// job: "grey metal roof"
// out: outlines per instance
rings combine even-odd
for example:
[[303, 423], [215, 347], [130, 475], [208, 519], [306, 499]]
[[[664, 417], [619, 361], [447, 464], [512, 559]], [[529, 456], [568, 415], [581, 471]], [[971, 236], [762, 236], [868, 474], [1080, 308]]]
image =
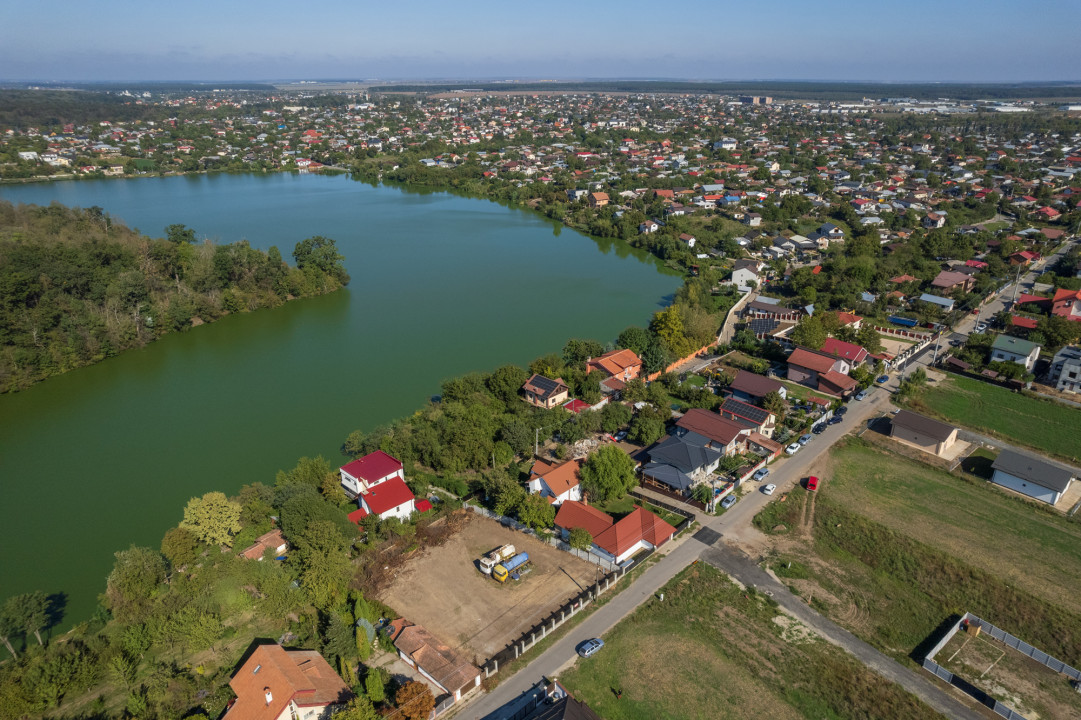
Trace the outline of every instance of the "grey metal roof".
[[691, 487], [693, 480], [687, 474], [672, 466], [667, 464], [655, 463], [649, 463], [642, 470], [643, 475], [651, 478], [678, 491], [682, 491]]
[[681, 471], [687, 473], [692, 473], [713, 463], [721, 457], [721, 452], [715, 449], [698, 446], [683, 442], [680, 438], [669, 436], [649, 450], [650, 460], [655, 463], [671, 465]]
[[939, 441], [945, 441], [958, 428], [934, 419], [905, 410], [901, 410], [893, 416], [892, 425], [905, 428]]
[[1057, 492], [1064, 492], [1075, 477], [1075, 470], [1011, 450], [1003, 450], [992, 464], [992, 468], [1017, 477]]

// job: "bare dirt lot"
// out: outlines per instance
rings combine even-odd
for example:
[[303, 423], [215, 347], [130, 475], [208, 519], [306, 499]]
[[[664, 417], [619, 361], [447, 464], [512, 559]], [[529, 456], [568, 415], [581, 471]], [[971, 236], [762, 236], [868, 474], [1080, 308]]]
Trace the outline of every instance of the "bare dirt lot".
[[[469, 514], [461, 530], [436, 547], [431, 547], [402, 565], [379, 599], [409, 620], [423, 626], [440, 640], [479, 662], [485, 661], [564, 602], [595, 581], [598, 576], [597, 566], [558, 550], [534, 538], [503, 527], [493, 520]], [[514, 544], [519, 552], [529, 552], [534, 569], [520, 580], [501, 585], [477, 569], [476, 562], [481, 555], [506, 543]]]

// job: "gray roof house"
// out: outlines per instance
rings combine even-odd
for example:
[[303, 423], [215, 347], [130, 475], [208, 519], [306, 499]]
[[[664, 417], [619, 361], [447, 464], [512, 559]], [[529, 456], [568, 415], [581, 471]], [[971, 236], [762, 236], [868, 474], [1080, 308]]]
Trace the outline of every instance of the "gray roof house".
[[892, 417], [891, 437], [922, 450], [942, 457], [957, 439], [958, 428], [922, 415], [906, 410], [900, 410]]
[[1003, 450], [991, 465], [994, 471], [992, 482], [1038, 500], [1055, 505], [1067, 490], [1075, 477], [1075, 470], [1058, 464], [1010, 450]]

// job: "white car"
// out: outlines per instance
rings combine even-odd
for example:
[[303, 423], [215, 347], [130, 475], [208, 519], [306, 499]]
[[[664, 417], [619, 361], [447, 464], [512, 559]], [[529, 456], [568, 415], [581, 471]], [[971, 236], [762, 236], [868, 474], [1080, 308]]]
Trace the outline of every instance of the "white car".
[[762, 492], [766, 495], [772, 495], [776, 489], [776, 485], [771, 483], [766, 485], [762, 488]]
[[786, 454], [791, 456], [798, 452], [802, 447], [799, 442], [794, 442], [788, 446], [785, 450]]

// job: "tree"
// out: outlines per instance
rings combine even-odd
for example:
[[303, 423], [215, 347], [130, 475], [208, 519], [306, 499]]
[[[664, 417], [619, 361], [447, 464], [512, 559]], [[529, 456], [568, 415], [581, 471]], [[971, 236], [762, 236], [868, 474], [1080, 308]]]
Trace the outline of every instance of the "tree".
[[517, 512], [519, 520], [527, 526], [536, 531], [552, 527], [554, 523], [555, 507], [544, 497], [539, 494], [528, 494], [520, 501]]
[[694, 499], [705, 504], [711, 500], [713, 496], [713, 489], [707, 484], [701, 483], [695, 486], [692, 494]]
[[179, 526], [190, 531], [201, 541], [209, 545], [229, 546], [233, 535], [241, 531], [240, 516], [242, 508], [240, 504], [229, 500], [224, 493], [213, 491], [205, 494], [200, 498], [192, 498], [185, 507], [183, 520]]
[[195, 561], [198, 556], [199, 542], [195, 535], [188, 529], [184, 527], [175, 527], [166, 532], [162, 539], [161, 552], [174, 568], [180, 568], [188, 565]]
[[178, 245], [184, 243], [190, 244], [195, 242], [196, 238], [195, 231], [186, 227], [184, 224], [170, 224], [165, 229], [167, 240]]
[[410, 681], [401, 687], [395, 695], [395, 703], [403, 717], [407, 720], [426, 720], [435, 704], [434, 697], [426, 684], [416, 681]]
[[7, 649], [13, 659], [17, 659], [18, 655], [10, 641], [10, 637], [20, 632], [21, 630], [17, 615], [10, 606], [12, 598], [9, 599], [0, 609], [0, 640]]
[[659, 440], [665, 433], [665, 424], [670, 412], [665, 409], [643, 407], [630, 422], [628, 433], [628, 438], [641, 445], [649, 445]]
[[616, 445], [605, 445], [592, 454], [584, 463], [580, 472], [582, 486], [594, 500], [601, 501], [621, 497], [637, 483], [634, 473], [634, 460]]
[[771, 391], [764, 396], [762, 403], [763, 408], [777, 416], [779, 422], [783, 422], [788, 408], [786, 400], [782, 397], [778, 391]]
[[490, 393], [509, 407], [518, 400], [521, 389], [529, 376], [525, 370], [515, 365], [504, 365], [492, 372], [488, 377], [486, 383]]
[[582, 365], [590, 358], [598, 356], [604, 353], [604, 346], [600, 343], [594, 340], [572, 339], [565, 344], [562, 354], [563, 359], [568, 365], [576, 367]]
[[322, 609], [333, 607], [344, 597], [353, 570], [348, 552], [350, 543], [333, 522], [328, 520], [317, 520], [310, 523], [304, 531], [295, 538], [296, 549], [289, 558], [300, 572], [300, 584], [316, 607]]
[[155, 594], [166, 577], [166, 569], [165, 562], [161, 555], [151, 549], [132, 545], [129, 550], [115, 552], [116, 562], [107, 579], [106, 591], [103, 599], [106, 607], [120, 623], [131, 623], [140, 621], [146, 613]]
[[[353, 623], [351, 617], [336, 612], [331, 614], [323, 630], [324, 640], [322, 648], [323, 654], [337, 660], [340, 666], [347, 665], [358, 657], [357, 646]], [[349, 680], [350, 673], [343, 673], [343, 678]]]
[[568, 543], [571, 547], [580, 550], [589, 550], [592, 546], [593, 542], [593, 538], [589, 531], [582, 527], [572, 528], [569, 534]]
[[604, 432], [613, 433], [630, 421], [633, 414], [630, 408], [620, 402], [610, 401], [602, 408], [600, 413], [601, 419], [601, 428]]
[[654, 314], [649, 328], [654, 332], [677, 357], [685, 357], [693, 349], [685, 334], [683, 321], [679, 308], [673, 305]]
[[386, 695], [386, 684], [387, 680], [382, 669], [378, 667], [372, 667], [367, 670], [364, 683], [365, 689], [365, 694], [376, 704], [384, 702]]
[[332, 720], [379, 720], [380, 716], [373, 705], [373, 701], [369, 696], [363, 695], [356, 695], [346, 706], [333, 714]]
[[290, 471], [279, 471], [276, 476], [275, 485], [297, 484], [304, 484], [320, 490], [324, 485], [328, 477], [335, 478], [339, 476], [326, 460], [320, 455], [315, 458], [303, 457], [299, 459], [296, 466]]
[[3, 611], [3, 615], [13, 621], [16, 629], [26, 637], [33, 633], [40, 646], [44, 645], [41, 636], [40, 631], [48, 622], [49, 601], [47, 596], [38, 590], [33, 592], [13, 596], [6, 601]]
[[336, 250], [335, 240], [321, 236], [312, 236], [296, 244], [293, 255], [299, 269], [313, 268], [325, 275], [335, 278], [344, 285], [348, 283], [349, 277], [344, 268], [344, 257]]
[[641, 357], [650, 343], [651, 338], [649, 332], [642, 328], [635, 326], [630, 326], [620, 333], [616, 340], [616, 345], [621, 348], [626, 348], [631, 350]]
[[825, 342], [827, 338], [826, 332], [817, 316], [805, 316], [799, 322], [791, 331], [791, 340], [798, 345], [814, 349], [820, 349]]
[[875, 354], [879, 353], [882, 349], [881, 337], [870, 323], [862, 324], [856, 334], [856, 341], [870, 353]]

